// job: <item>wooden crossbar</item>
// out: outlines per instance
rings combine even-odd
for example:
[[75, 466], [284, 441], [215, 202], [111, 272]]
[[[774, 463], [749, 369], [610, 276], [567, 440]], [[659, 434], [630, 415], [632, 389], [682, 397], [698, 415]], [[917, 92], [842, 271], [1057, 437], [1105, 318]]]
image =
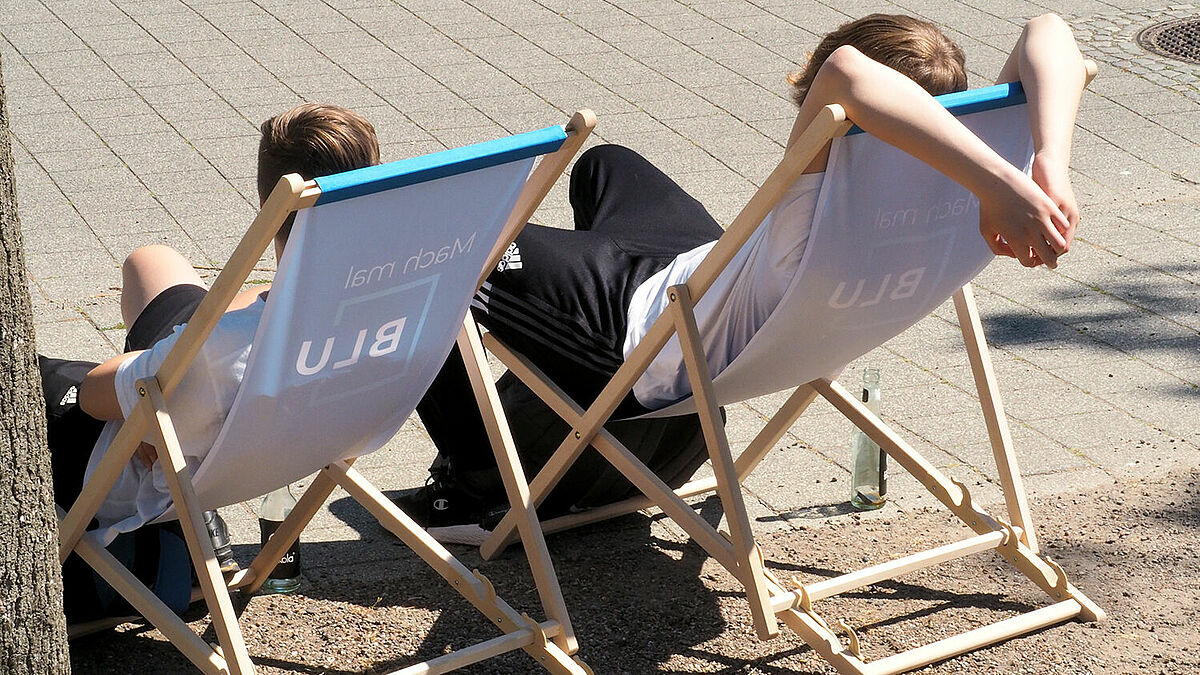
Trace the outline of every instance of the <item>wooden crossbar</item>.
[[[917, 553], [826, 580], [804, 585], [809, 600], [813, 602], [870, 585], [885, 580], [889, 580], [903, 574], [964, 557], [971, 554], [992, 549], [1000, 545], [1006, 536], [1006, 532], [993, 532]], [[792, 601], [785, 606], [776, 605], [776, 611], [798, 606], [801, 602], [801, 594], [794, 592]]]
[[454, 671], [524, 647], [548, 636], [558, 635], [559, 629], [557, 622], [545, 622], [538, 625], [518, 630], [456, 651], [439, 657], [392, 672], [392, 675], [437, 675]]
[[923, 666], [1062, 622], [1079, 615], [1082, 609], [1078, 602], [1072, 599], [1063, 601], [992, 624], [982, 627], [870, 663], [864, 672], [873, 675], [906, 672]]

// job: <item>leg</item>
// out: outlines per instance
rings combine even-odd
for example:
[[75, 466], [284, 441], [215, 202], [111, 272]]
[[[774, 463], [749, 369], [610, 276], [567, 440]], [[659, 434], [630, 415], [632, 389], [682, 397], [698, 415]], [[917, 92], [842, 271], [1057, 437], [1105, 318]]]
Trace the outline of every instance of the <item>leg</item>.
[[[469, 503], [471, 508], [502, 503], [505, 495], [483, 419], [474, 401], [474, 393], [458, 347], [456, 345], [416, 409], [438, 452], [438, 457], [430, 468], [431, 475], [448, 490], [471, 496], [483, 504]], [[561, 439], [570, 429], [510, 374], [501, 377], [497, 386], [522, 463], [538, 469], [549, 455], [549, 444], [556, 448]], [[572, 503], [579, 495], [558, 495]], [[598, 464], [588, 469], [593, 473], [604, 467]]]
[[[198, 274], [187, 259], [172, 248], [161, 245], [149, 245], [134, 250], [127, 258], [122, 267], [123, 282], [121, 304], [123, 320], [128, 328], [125, 351], [146, 349], [170, 334], [175, 327], [187, 322], [207, 292]], [[230, 571], [238, 569], [230, 547], [231, 543], [226, 524], [217, 511], [206, 511], [203, 515], [209, 536], [213, 543], [222, 571]]]
[[[438, 374], [415, 409], [439, 452], [439, 460], [447, 459], [457, 475], [468, 475], [484, 469], [494, 473], [495, 465], [483, 420], [474, 404], [472, 389], [457, 344], [450, 353]], [[497, 482], [493, 487], [502, 495], [502, 486]]]
[[579, 403], [587, 406], [622, 363], [629, 298], [639, 284], [671, 263], [677, 255], [716, 240], [723, 230], [699, 203], [653, 165], [631, 149], [606, 144], [585, 152], [576, 164], [570, 183], [570, 196], [575, 218], [576, 231], [530, 225], [518, 236], [512, 260], [490, 274], [475, 303], [477, 320], [516, 350], [523, 353]]
[[590, 149], [581, 156], [571, 174], [570, 197], [577, 230], [592, 230], [612, 236], [623, 249], [632, 254], [674, 256], [714, 240], [721, 235], [722, 229], [701, 204], [656, 167], [633, 150], [617, 145], [604, 145]]
[[123, 282], [121, 296], [122, 317], [126, 326], [132, 326], [149, 303], [166, 289], [183, 283], [204, 287], [201, 278], [186, 258], [172, 248], [161, 245], [149, 245], [133, 250], [122, 265]]

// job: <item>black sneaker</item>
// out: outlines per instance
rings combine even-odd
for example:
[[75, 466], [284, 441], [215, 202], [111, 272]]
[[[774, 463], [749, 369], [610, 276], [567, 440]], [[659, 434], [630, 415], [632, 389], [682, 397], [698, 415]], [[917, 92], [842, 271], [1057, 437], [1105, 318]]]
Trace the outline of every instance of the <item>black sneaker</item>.
[[231, 548], [231, 542], [226, 523], [216, 510], [203, 512], [206, 528], [216, 554], [216, 558], [219, 564], [222, 573], [235, 572], [239, 570], [239, 565], [235, 560]]
[[479, 546], [491, 532], [481, 525], [488, 510], [484, 501], [464, 490], [440, 472], [432, 472], [425, 486], [402, 491], [391, 500], [435, 539], [442, 543], [465, 544]]

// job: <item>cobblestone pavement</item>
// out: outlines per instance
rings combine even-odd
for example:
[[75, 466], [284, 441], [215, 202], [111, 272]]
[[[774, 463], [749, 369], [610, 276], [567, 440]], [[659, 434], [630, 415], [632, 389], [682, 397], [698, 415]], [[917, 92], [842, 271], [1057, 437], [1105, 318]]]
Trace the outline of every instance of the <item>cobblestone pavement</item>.
[[[1082, 50], [1101, 67], [1079, 114], [1073, 173], [1084, 216], [1078, 243], [1058, 271], [1027, 271], [1004, 259], [986, 269], [976, 286], [1020, 460], [1031, 492], [1045, 494], [1109, 484], [1115, 476], [1154, 476], [1176, 466], [1197, 466], [1200, 441], [1200, 227], [1195, 216], [1200, 199], [1200, 66], [1149, 54], [1133, 42], [1139, 30], [1160, 20], [1200, 15], [1200, 5], [1152, 0], [1034, 2], [1027, 0], [695, 0], [61, 0], [0, 1], [0, 54], [11, 115], [22, 223], [41, 352], [100, 360], [117, 353], [125, 335], [118, 308], [119, 263], [132, 248], [155, 241], [176, 246], [212, 278], [255, 213], [254, 162], [259, 122], [300, 101], [329, 101], [357, 108], [376, 123], [387, 161], [563, 122], [571, 111], [590, 106], [601, 119], [592, 143], [618, 142], [639, 150], [701, 199], [726, 224], [779, 159], [793, 114], [782, 75], [801, 64], [819, 34], [869, 11], [912, 13], [940, 22], [967, 52], [972, 87], [989, 82], [1027, 19], [1053, 8], [1075, 25]], [[911, 330], [851, 365], [842, 380], [853, 384], [864, 365], [883, 369], [884, 414], [936, 465], [968, 483], [982, 502], [996, 501], [993, 466], [951, 307], [945, 306]], [[819, 403], [794, 427], [747, 485], [750, 507], [763, 534], [844, 511], [850, 425]], [[416, 419], [385, 449], [359, 464], [385, 490], [420, 484], [433, 450]], [[753, 424], [782, 400], [769, 397], [729, 408], [734, 444], [748, 442]], [[894, 505], [877, 518], [933, 504], [898, 470], [891, 483]], [[307, 536], [326, 541], [354, 539], [355, 529], [325, 510]], [[565, 185], [557, 186], [536, 219], [569, 227]], [[239, 542], [255, 540], [252, 504], [227, 510]], [[272, 265], [265, 259], [255, 279], [269, 279]]]

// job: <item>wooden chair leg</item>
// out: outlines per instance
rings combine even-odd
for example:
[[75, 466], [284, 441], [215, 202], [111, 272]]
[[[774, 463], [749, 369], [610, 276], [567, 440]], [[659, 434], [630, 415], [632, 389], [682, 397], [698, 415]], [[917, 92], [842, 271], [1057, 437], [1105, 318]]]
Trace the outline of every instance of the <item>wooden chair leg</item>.
[[967, 284], [954, 294], [953, 299], [994, 456], [1010, 522], [1021, 530], [1022, 541], [1034, 552], [1038, 552], [1038, 545], [1026, 494], [1012, 442], [982, 326], [971, 286]]
[[138, 381], [138, 389], [150, 400], [157, 424], [153, 426], [159, 451], [159, 457], [192, 561], [212, 619], [212, 624], [223, 650], [229, 672], [234, 675], [253, 673], [253, 668], [222, 573], [204, 523], [202, 510], [198, 504], [184, 456], [175, 433], [174, 426], [157, 382], [153, 377]]
[[116, 482], [124, 468], [132, 458], [140, 441], [146, 434], [151, 424], [151, 412], [148, 401], [139, 401], [124, 423], [73, 505], [61, 520], [59, 526], [59, 563], [64, 562]]
[[730, 530], [730, 535], [739, 566], [738, 577], [746, 588], [756, 632], [765, 640], [778, 634], [778, 626], [770, 604], [770, 594], [763, 579], [763, 563], [751, 529], [738, 475], [734, 463], [713, 388], [712, 379], [696, 323], [690, 293], [686, 284], [669, 288], [670, 310], [674, 317], [684, 359], [717, 483], [717, 491], [725, 511]]
[[[731, 544], [710, 525], [674, 491], [652, 472], [630, 451], [606, 430], [602, 428], [591, 441], [597, 451], [654, 504], [681, 526], [705, 550], [735, 575], [738, 567]], [[576, 428], [583, 427], [585, 411], [575, 403], [556, 385], [527, 360], [497, 342], [489, 347], [512, 372], [567, 423]], [[715, 479], [704, 479], [697, 482], [695, 493], [710, 491], [716, 488]], [[490, 336], [485, 336], [485, 342], [489, 342]]]
[[544, 611], [561, 626], [561, 631], [555, 639], [567, 653], [575, 653], [578, 647], [569, 616], [537, 516], [533, 508], [529, 487], [525, 480], [519, 457], [494, 383], [489, 370], [477, 326], [468, 312], [458, 338], [458, 344], [496, 459], [510, 505], [510, 513], [516, 512], [517, 526]]
[[[531, 622], [497, 595], [490, 581], [476, 571], [469, 570], [442, 545], [433, 538], [364, 477], [344, 462], [337, 462], [328, 467], [331, 477], [419, 557], [487, 618], [489, 623], [510, 636], [504, 644], [524, 650], [550, 672], [584, 675], [587, 669], [561, 649], [553, 640], [561, 631], [561, 626], [553, 620], [531, 626]], [[469, 648], [468, 654], [484, 654], [481, 659], [491, 654], [491, 646], [481, 649]], [[418, 666], [413, 672], [445, 672]]]
[[772, 417], [735, 461], [735, 468], [739, 481], [744, 481], [798, 418], [818, 395], [816, 390], [809, 384], [798, 386], [776, 413]]

